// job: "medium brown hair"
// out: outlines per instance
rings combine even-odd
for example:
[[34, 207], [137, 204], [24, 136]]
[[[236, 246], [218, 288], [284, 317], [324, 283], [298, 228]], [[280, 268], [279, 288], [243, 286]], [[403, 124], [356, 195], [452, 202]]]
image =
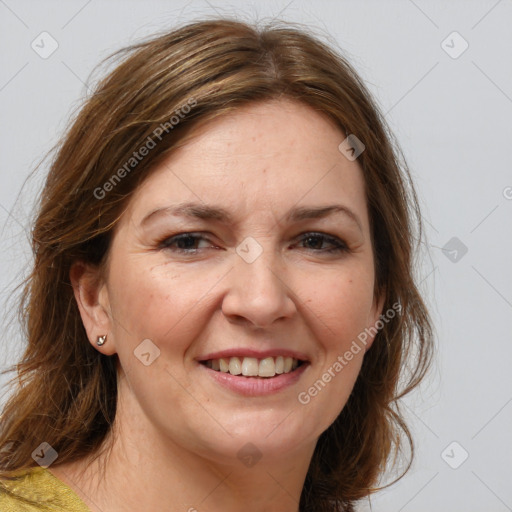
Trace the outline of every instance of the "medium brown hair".
[[[333, 120], [346, 135], [355, 134], [366, 146], [358, 161], [363, 170], [375, 263], [375, 295], [385, 294], [383, 312], [400, 303], [400, 311], [381, 328], [365, 358], [349, 401], [332, 425], [320, 436], [308, 471], [300, 502], [300, 511], [351, 510], [355, 500], [368, 496], [406, 438], [412, 451], [412, 440], [396, 401], [418, 384], [429, 366], [432, 352], [432, 325], [413, 276], [415, 242], [422, 236], [418, 202], [406, 164], [367, 88], [343, 56], [301, 26], [276, 22], [262, 28], [226, 18], [197, 21], [115, 53], [123, 59], [94, 89], [58, 147], [41, 196], [32, 236], [34, 265], [26, 284], [21, 307], [28, 346], [17, 368], [16, 388], [3, 410], [0, 429], [0, 475], [7, 476], [14, 471], [35, 465], [30, 453], [44, 440], [59, 452], [56, 464], [72, 461], [98, 451], [112, 426], [116, 410], [116, 356], [105, 357], [89, 344], [73, 294], [69, 274], [72, 263], [79, 260], [101, 265], [106, 259], [113, 230], [134, 191], [158, 163], [185, 142], [198, 124], [250, 103], [287, 98], [304, 103]], [[147, 156], [126, 168], [127, 161], [157, 132], [161, 136]]]

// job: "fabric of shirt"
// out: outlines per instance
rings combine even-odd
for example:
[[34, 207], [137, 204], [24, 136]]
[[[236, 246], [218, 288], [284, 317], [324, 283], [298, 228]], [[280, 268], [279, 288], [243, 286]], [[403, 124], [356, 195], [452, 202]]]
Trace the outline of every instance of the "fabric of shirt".
[[0, 480], [0, 512], [90, 512], [90, 510], [74, 491], [44, 468], [39, 466], [19, 473], [15, 480]]

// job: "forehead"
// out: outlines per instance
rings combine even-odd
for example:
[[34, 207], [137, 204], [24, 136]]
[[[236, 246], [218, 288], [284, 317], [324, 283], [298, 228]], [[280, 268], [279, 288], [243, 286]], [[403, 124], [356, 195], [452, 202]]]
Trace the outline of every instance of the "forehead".
[[171, 206], [175, 203], [186, 201], [225, 204], [227, 208], [244, 216], [248, 211], [258, 212], [271, 210], [276, 215], [300, 205], [319, 205], [342, 201], [348, 207], [359, 212], [363, 224], [367, 224], [365, 189], [362, 171], [357, 161], [349, 161], [337, 148], [346, 136], [331, 120], [311, 107], [291, 100], [278, 100], [270, 102], [251, 104], [200, 125], [187, 143], [158, 165], [138, 189], [131, 201], [131, 213], [139, 219], [150, 208]]

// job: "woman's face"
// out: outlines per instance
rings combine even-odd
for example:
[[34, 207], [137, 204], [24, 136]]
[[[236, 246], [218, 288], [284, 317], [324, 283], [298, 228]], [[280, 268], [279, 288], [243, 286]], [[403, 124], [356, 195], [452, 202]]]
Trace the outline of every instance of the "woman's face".
[[319, 435], [333, 422], [346, 403], [361, 366], [366, 345], [353, 341], [379, 318], [380, 306], [374, 302], [374, 265], [362, 171], [357, 161], [350, 161], [337, 148], [346, 136], [313, 109], [288, 99], [251, 105], [203, 125], [192, 140], [161, 164], [137, 190], [118, 224], [109, 254], [106, 276], [98, 297], [108, 320], [108, 342], [104, 349], [117, 352], [120, 364], [120, 403], [141, 428], [147, 426], [170, 441], [213, 460], [235, 459], [251, 449], [267, 458], [312, 449]]

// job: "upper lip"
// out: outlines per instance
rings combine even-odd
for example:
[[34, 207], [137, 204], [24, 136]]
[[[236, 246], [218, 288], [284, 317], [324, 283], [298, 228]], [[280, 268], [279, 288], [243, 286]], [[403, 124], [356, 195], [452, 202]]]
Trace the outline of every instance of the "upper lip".
[[308, 357], [303, 353], [292, 350], [275, 348], [266, 350], [258, 350], [247, 348], [233, 348], [220, 351], [208, 353], [195, 358], [199, 361], [202, 362], [215, 359], [235, 357], [243, 358], [246, 357], [251, 357], [259, 359], [263, 359], [269, 357], [279, 357], [277, 356], [290, 357], [302, 361], [309, 361]]

